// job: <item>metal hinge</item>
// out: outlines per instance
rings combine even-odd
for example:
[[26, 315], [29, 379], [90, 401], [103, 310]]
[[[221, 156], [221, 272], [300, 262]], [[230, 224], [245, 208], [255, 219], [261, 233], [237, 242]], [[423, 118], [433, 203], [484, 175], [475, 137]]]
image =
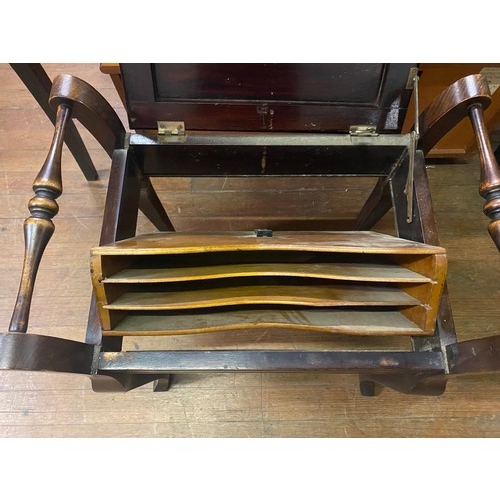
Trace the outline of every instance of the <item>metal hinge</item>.
[[184, 122], [162, 121], [157, 121], [158, 129], [158, 142], [182, 142], [186, 141], [187, 136], [186, 135], [185, 126]]
[[376, 136], [378, 135], [377, 130], [375, 125], [352, 125], [349, 129], [349, 134], [352, 136]]
[[164, 121], [157, 121], [158, 129], [158, 134], [167, 136], [185, 136], [185, 127], [184, 122]]

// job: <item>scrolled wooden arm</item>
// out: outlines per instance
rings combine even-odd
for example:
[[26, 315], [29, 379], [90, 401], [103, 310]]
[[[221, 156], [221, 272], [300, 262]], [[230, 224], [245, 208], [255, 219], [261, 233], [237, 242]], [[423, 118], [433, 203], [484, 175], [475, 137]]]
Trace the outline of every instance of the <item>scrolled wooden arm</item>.
[[69, 75], [59, 75], [54, 80], [49, 98], [49, 102], [52, 108], [56, 109], [63, 104], [69, 106], [72, 110], [72, 117], [78, 119], [98, 141], [111, 158], [114, 150], [123, 140], [125, 132], [122, 122], [112, 107], [101, 94], [86, 82], [76, 77]]
[[488, 230], [496, 246], [500, 250], [500, 169], [493, 153], [484, 120], [483, 111], [490, 105], [492, 100], [487, 80], [484, 76], [477, 74], [462, 78], [441, 92], [422, 113], [419, 118], [420, 139], [418, 145], [425, 155], [450, 130], [463, 119], [468, 116], [472, 124], [478, 148], [481, 170], [479, 192], [486, 202], [482, 211], [491, 219]]
[[106, 100], [92, 87], [80, 79], [67, 75], [55, 77], [48, 103], [56, 110], [56, 118], [53, 139], [46, 159], [33, 184], [34, 197], [30, 200], [28, 206], [31, 215], [24, 222], [25, 251], [22, 275], [15, 305], [9, 328], [10, 332], [26, 333], [28, 326], [29, 314], [36, 276], [43, 253], [55, 229], [52, 219], [60, 210], [56, 200], [62, 193], [61, 159], [65, 132], [71, 118], [77, 118], [94, 136], [111, 157], [114, 148], [123, 140], [125, 130], [119, 118]]
[[484, 110], [491, 104], [491, 97], [488, 84], [486, 78], [481, 75], [470, 75], [458, 80], [441, 92], [419, 116], [419, 124], [420, 136], [418, 147], [426, 154], [430, 151], [435, 144], [443, 137], [456, 125], [468, 116], [468, 111], [469, 107], [475, 104], [480, 104]]

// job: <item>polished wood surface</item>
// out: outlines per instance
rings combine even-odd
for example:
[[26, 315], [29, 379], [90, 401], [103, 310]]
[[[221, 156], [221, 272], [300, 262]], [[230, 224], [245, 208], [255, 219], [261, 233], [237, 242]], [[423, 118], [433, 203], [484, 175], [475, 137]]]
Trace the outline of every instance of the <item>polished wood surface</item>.
[[[423, 437], [500, 436], [500, 392], [497, 374], [458, 378], [450, 381], [443, 397], [409, 396], [385, 389], [376, 399], [359, 396], [355, 375], [297, 374], [215, 374], [210, 376], [186, 375], [165, 394], [151, 392], [150, 385], [127, 394], [94, 394], [87, 379], [64, 375], [7, 372], [0, 377], [1, 436], [14, 436], [233, 437], [314, 437], [379, 436]], [[84, 340], [89, 301], [88, 248], [97, 245], [110, 161], [90, 135], [82, 132], [102, 180], [87, 184], [71, 154], [63, 150], [63, 174], [66, 194], [60, 198], [57, 228], [40, 269], [31, 319], [31, 331]], [[485, 230], [487, 220], [481, 214], [482, 200], [478, 196], [479, 166], [474, 158], [467, 165], [430, 165], [428, 169], [442, 246], [446, 246], [450, 261], [449, 293], [453, 301], [455, 322], [461, 341], [498, 332], [499, 268], [491, 265], [499, 257]], [[314, 183], [306, 189], [294, 178], [285, 185], [278, 178], [257, 182], [247, 179], [198, 179], [181, 178], [158, 182], [160, 198], [165, 199], [176, 228], [204, 231], [208, 225], [218, 230], [251, 229], [278, 222], [283, 228], [290, 224], [287, 214], [271, 215], [263, 207], [272, 200], [295, 196], [303, 201], [295, 216], [302, 227], [328, 225], [325, 203], [314, 203], [319, 192], [333, 200], [347, 189], [353, 198], [362, 199], [362, 189], [351, 184], [340, 185], [330, 179]], [[0, 118], [3, 131], [0, 140], [1, 167], [5, 186], [1, 194], [3, 210], [1, 237], [3, 250], [1, 284], [1, 314], [5, 330], [13, 307], [23, 250], [21, 227], [34, 178], [46, 154], [54, 128], [8, 65], [1, 65]], [[74, 73], [97, 87], [123, 116], [120, 99], [107, 75], [99, 74], [98, 65], [49, 65], [44, 65], [52, 78], [58, 73]], [[276, 345], [298, 340], [294, 337], [288, 340], [263, 331], [261, 341]], [[206, 340], [223, 346], [236, 345], [244, 333], [230, 341], [215, 334]], [[153, 230], [149, 221], [141, 215], [138, 223], [142, 231]], [[177, 342], [177, 348], [190, 345], [187, 335]], [[379, 223], [381, 230], [390, 227], [390, 218]], [[242, 199], [250, 209], [246, 214], [239, 209]], [[216, 193], [221, 195], [216, 206], [209, 203]], [[54, 307], [54, 303], [65, 303], [65, 313]], [[207, 213], [197, 212], [201, 198]], [[17, 95], [15, 108], [12, 95]], [[149, 347], [145, 340], [140, 347]]]
[[[405, 335], [433, 335], [447, 264], [445, 249], [373, 232], [346, 232], [272, 232], [272, 236], [258, 237], [255, 232], [171, 233], [167, 232], [142, 235], [92, 249], [91, 273], [104, 335], [116, 335], [115, 329], [123, 331], [122, 323], [139, 311], [156, 312], [152, 335], [176, 333], [176, 316], [181, 315], [179, 331], [195, 333], [222, 330], [221, 324], [263, 328], [255, 322], [255, 309], [264, 306], [283, 307], [281, 319], [263, 321], [264, 325], [286, 324], [297, 331], [300, 327], [354, 335], [404, 335], [404, 329], [389, 327], [385, 332], [377, 322], [379, 318], [387, 326], [386, 316], [379, 314], [378, 308], [384, 307], [390, 318], [394, 312], [411, 321]], [[301, 320], [302, 310], [306, 306], [316, 308], [329, 308], [335, 327]], [[358, 325], [358, 314], [369, 315], [368, 308], [373, 316], [371, 324]], [[186, 327], [186, 309], [192, 313], [193, 326]], [[148, 318], [144, 317], [140, 335], [147, 335]], [[158, 316], [162, 311], [166, 313], [163, 327], [158, 326]], [[217, 314], [220, 308], [232, 307], [232, 314]], [[349, 307], [351, 316], [338, 309]], [[339, 325], [340, 318], [345, 318], [346, 323]]]
[[[484, 62], [485, 63], [423, 63], [419, 65], [421, 74], [419, 80], [419, 106], [421, 111], [431, 103], [438, 94], [459, 79], [472, 74], [480, 74], [484, 68], [495, 68], [498, 72], [500, 64]], [[472, 128], [467, 119], [457, 124], [452, 131], [434, 145], [428, 156], [434, 158], [468, 158], [477, 151], [477, 147]], [[490, 133], [500, 127], [500, 91], [494, 91], [492, 104], [485, 114], [486, 128]], [[403, 129], [405, 131], [410, 129], [414, 121], [414, 104], [412, 99], [409, 105], [407, 116]]]
[[413, 64], [338, 64], [267, 64], [207, 63], [197, 64], [153, 63], [126, 63], [120, 65], [121, 81], [124, 87], [130, 127], [134, 129], [157, 129], [159, 120], [185, 122], [186, 130], [207, 130], [341, 132], [348, 132], [352, 125], [372, 125], [380, 132], [397, 132], [401, 130], [411, 92], [406, 87]]
[[[419, 86], [419, 103], [420, 111], [429, 105], [438, 94], [451, 84], [463, 77], [472, 74], [478, 74], [485, 68], [500, 68], [500, 64], [496, 63], [422, 63], [418, 65], [420, 69]], [[470, 124], [466, 121], [462, 121], [449, 133], [437, 143], [427, 156], [434, 158], [464, 158], [469, 157], [476, 152], [477, 145]], [[492, 106], [485, 112], [485, 124], [489, 133], [497, 133], [500, 126], [500, 94], [494, 92]], [[112, 80], [117, 91], [125, 104], [125, 98], [119, 63], [101, 63], [100, 68], [102, 72], [109, 75]], [[410, 100], [406, 117], [403, 127], [404, 132], [408, 131], [413, 126], [415, 118], [414, 101]]]
[[[52, 82], [46, 73], [42, 65], [38, 63], [12, 63], [11, 66], [21, 79], [40, 106], [45, 112], [54, 125], [56, 121], [56, 112], [51, 107], [49, 103], [49, 96], [52, 86]], [[91, 159], [75, 125], [72, 122], [68, 124], [65, 134], [65, 142], [73, 154], [87, 180], [97, 180], [97, 173]]]

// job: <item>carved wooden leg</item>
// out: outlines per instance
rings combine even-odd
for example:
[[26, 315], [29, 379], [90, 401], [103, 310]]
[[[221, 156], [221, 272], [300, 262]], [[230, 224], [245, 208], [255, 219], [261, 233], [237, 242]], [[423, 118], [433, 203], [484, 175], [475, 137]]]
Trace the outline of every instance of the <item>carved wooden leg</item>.
[[474, 104], [469, 109], [469, 115], [475, 134], [478, 146], [481, 170], [479, 192], [486, 201], [483, 208], [484, 213], [491, 219], [488, 227], [489, 233], [499, 251], [500, 251], [500, 170], [491, 146], [487, 130], [484, 123], [483, 110], [481, 104]]
[[9, 332], [19, 332], [23, 333], [27, 332], [31, 302], [36, 276], [43, 253], [54, 231], [54, 225], [51, 219], [58, 213], [59, 208], [56, 199], [62, 194], [61, 158], [65, 129], [71, 118], [71, 108], [62, 103], [58, 108], [56, 116], [56, 121], [54, 134], [47, 158], [33, 185], [35, 196], [30, 201], [28, 206], [31, 216], [24, 221], [25, 253], [22, 275], [15, 307], [9, 328]]

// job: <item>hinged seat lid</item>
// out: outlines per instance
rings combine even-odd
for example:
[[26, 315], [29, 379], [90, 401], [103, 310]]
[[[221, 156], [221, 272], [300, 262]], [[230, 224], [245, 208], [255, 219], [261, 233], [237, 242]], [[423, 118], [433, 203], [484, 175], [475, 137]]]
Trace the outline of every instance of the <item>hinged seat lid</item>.
[[416, 64], [410, 64], [286, 63], [271, 64], [267, 63], [232, 64], [224, 63], [121, 63], [121, 70], [130, 128], [158, 130], [158, 122], [181, 122], [189, 130], [272, 132], [327, 132], [348, 133], [351, 127], [371, 127], [375, 133], [400, 133], [411, 95], [411, 76], [415, 71]]

